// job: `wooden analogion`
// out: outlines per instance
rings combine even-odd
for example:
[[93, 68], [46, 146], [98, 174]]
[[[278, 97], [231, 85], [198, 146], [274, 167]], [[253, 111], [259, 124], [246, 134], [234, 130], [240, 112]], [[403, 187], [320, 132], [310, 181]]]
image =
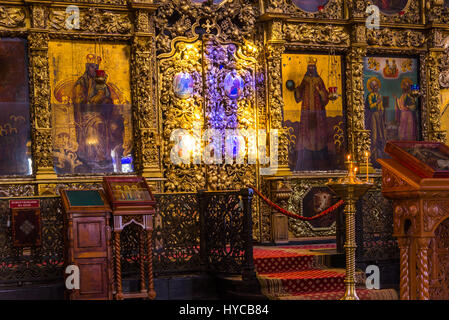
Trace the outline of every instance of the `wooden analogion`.
[[109, 223], [111, 210], [102, 190], [61, 190], [61, 196], [65, 214], [65, 218], [66, 266], [73, 265], [79, 268], [80, 284], [79, 289], [67, 290], [67, 297], [72, 300], [108, 300], [112, 299], [112, 255], [110, 242], [111, 234], [111, 229]]
[[[114, 264], [115, 268], [114, 287], [114, 299], [121, 300], [131, 298], [145, 298], [154, 299], [156, 296], [153, 279], [152, 246], [153, 216], [155, 212], [156, 201], [145, 178], [141, 177], [104, 177], [103, 184], [112, 209], [114, 241]], [[130, 223], [134, 223], [141, 227], [139, 248], [140, 268], [140, 292], [132, 293], [123, 293], [122, 287], [121, 252], [120, 233]], [[145, 264], [147, 265], [148, 279], [148, 289], [145, 277]]]
[[388, 142], [385, 150], [392, 158], [378, 160], [382, 167], [382, 192], [385, 197], [393, 200], [394, 235], [398, 240], [400, 252], [400, 300], [418, 299], [422, 300], [435, 299], [449, 299], [449, 285], [445, 275], [449, 274], [449, 218], [449, 164], [449, 147], [441, 143], [435, 142], [417, 142], [394, 141]]

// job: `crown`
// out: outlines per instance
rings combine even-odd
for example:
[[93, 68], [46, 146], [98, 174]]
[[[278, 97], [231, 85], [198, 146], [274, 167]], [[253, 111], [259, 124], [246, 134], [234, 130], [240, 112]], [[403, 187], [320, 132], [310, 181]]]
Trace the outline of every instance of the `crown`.
[[311, 64], [316, 64], [317, 62], [317, 58], [311, 57], [310, 56], [308, 62], [309, 66]]
[[98, 57], [93, 54], [88, 54], [86, 57], [87, 63], [95, 63], [100, 64], [101, 60], [102, 60], [101, 57]]

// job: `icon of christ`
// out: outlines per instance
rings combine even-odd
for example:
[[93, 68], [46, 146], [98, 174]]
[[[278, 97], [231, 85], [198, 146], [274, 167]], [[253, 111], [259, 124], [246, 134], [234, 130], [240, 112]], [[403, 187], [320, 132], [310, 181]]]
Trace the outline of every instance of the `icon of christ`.
[[[76, 81], [68, 80], [58, 84], [55, 90], [55, 98], [60, 102], [66, 101], [68, 96], [73, 108], [73, 113], [75, 125], [77, 148], [76, 152], [77, 160], [76, 173], [94, 173], [121, 172], [121, 159], [124, 155], [123, 141], [124, 127], [124, 120], [119, 108], [113, 101], [120, 101], [121, 91], [113, 84], [107, 82], [107, 74], [102, 70], [98, 70], [102, 58], [89, 53], [86, 58], [85, 71]], [[118, 167], [114, 170], [113, 162]], [[63, 169], [70, 166], [62, 165]]]

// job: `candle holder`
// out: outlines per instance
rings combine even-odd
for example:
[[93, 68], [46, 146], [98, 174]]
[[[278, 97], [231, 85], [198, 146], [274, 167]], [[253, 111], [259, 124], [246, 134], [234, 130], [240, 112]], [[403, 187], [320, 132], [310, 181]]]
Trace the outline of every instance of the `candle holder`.
[[348, 160], [347, 162], [349, 169], [348, 175], [335, 181], [329, 180], [327, 186], [345, 201], [345, 206], [344, 210], [346, 226], [346, 240], [344, 245], [346, 253], [346, 276], [344, 281], [345, 283], [345, 293], [341, 300], [359, 300], [356, 292], [355, 269], [355, 252], [356, 248], [355, 235], [355, 218], [356, 210], [355, 205], [356, 201], [366, 193], [374, 184], [369, 181], [363, 181], [358, 178], [354, 172], [353, 168], [355, 164], [355, 161]]

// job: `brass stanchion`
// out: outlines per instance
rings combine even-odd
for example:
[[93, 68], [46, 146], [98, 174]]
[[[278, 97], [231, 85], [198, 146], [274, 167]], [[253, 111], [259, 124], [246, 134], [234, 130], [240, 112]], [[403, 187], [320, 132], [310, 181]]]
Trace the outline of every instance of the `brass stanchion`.
[[350, 156], [348, 156], [349, 172], [347, 176], [338, 180], [337, 182], [329, 181], [326, 185], [345, 201], [345, 207], [344, 211], [346, 219], [346, 240], [344, 245], [346, 253], [346, 267], [345, 288], [345, 293], [341, 300], [359, 300], [355, 287], [356, 283], [355, 278], [355, 252], [356, 248], [355, 235], [355, 216], [356, 212], [355, 205], [356, 201], [368, 191], [373, 185], [367, 177], [367, 181], [362, 181], [357, 178], [356, 175], [357, 168], [353, 168], [354, 162], [350, 160]]

